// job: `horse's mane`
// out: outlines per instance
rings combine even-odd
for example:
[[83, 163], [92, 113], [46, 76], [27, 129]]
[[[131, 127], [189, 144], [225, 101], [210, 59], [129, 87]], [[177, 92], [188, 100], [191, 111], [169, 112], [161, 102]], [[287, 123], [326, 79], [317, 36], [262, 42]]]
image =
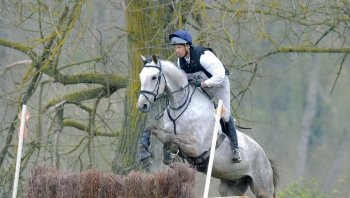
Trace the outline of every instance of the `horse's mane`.
[[[168, 63], [175, 68], [177, 68], [177, 69], [185, 74], [185, 72], [176, 65], [177, 64], [169, 60], [164, 59], [162, 56], [163, 55], [157, 54], [153, 54], [157, 57], [158, 61], [160, 61]], [[145, 63], [149, 63], [153, 62], [153, 60], [152, 55], [147, 56], [145, 57], [146, 59]]]
[[[145, 62], [147, 63], [151, 63], [153, 60], [152, 55], [147, 55], [149, 56], [145, 56], [146, 60]], [[159, 60], [163, 60], [163, 59], [162, 55], [158, 54], [154, 54], [157, 58]]]

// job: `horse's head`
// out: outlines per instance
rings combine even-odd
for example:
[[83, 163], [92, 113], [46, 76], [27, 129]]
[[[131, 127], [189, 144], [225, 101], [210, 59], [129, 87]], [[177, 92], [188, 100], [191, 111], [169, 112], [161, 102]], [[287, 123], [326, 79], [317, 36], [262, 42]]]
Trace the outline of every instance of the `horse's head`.
[[166, 83], [163, 72], [162, 71], [161, 62], [159, 61], [157, 56], [153, 54], [151, 58], [147, 58], [141, 55], [141, 59], [144, 63], [144, 67], [139, 75], [140, 80], [141, 84], [141, 88], [139, 98], [137, 103], [137, 107], [142, 113], [149, 112], [150, 110], [151, 104], [156, 101], [157, 97], [163, 93], [165, 89], [166, 85]]

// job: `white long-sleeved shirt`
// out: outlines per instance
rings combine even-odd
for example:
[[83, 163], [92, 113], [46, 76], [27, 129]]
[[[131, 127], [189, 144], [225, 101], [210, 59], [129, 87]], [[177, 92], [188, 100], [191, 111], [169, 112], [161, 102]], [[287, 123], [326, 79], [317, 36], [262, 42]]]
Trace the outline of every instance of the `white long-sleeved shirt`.
[[[208, 87], [217, 86], [221, 85], [224, 82], [225, 78], [225, 70], [223, 65], [219, 59], [210, 51], [206, 50], [200, 57], [200, 63], [206, 71], [210, 73], [213, 77], [209, 78], [203, 76], [203, 80]], [[188, 63], [189, 63], [190, 59], [185, 58]], [[178, 58], [178, 67], [180, 67], [180, 63]], [[191, 77], [191, 74], [188, 74], [189, 77], [192, 81]], [[205, 75], [204, 73], [201, 75]]]

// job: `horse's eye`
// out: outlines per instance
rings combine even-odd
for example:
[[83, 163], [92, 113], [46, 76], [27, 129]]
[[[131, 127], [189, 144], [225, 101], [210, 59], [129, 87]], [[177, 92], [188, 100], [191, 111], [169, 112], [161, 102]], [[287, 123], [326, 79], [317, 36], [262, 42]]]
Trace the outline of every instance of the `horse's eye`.
[[152, 80], [156, 80], [157, 78], [158, 77], [154, 76], [153, 75]]

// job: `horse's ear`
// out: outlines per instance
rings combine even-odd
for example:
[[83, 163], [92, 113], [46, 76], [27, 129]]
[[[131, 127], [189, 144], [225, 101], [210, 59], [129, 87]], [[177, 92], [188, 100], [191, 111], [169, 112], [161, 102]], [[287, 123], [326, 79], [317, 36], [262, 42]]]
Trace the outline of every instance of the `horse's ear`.
[[146, 57], [145, 57], [141, 55], [140, 54], [140, 58], [143, 63], [147, 62], [146, 61]]
[[158, 64], [158, 59], [157, 55], [153, 54], [152, 53], [152, 58], [155, 63]]

